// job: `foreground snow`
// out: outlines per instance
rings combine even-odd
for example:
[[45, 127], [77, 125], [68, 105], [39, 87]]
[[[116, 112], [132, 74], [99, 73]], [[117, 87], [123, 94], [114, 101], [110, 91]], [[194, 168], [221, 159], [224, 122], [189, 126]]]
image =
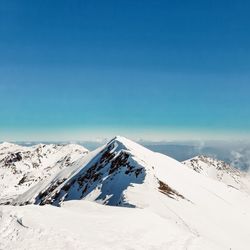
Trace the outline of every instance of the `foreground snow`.
[[[126, 208], [106, 206], [99, 205], [95, 203], [84, 201], [75, 201], [73, 202], [67, 202], [60, 208], [48, 205], [41, 207], [30, 205], [31, 206], [18, 207], [4, 206], [0, 207], [0, 249], [40, 250], [49, 249], [57, 250], [58, 249], [139, 249], [200, 249], [228, 249], [230, 248], [219, 246], [217, 242], [213, 242], [189, 230], [184, 225], [179, 225], [180, 221], [172, 221], [171, 219], [162, 217], [146, 209]], [[244, 249], [239, 247], [236, 249]]]

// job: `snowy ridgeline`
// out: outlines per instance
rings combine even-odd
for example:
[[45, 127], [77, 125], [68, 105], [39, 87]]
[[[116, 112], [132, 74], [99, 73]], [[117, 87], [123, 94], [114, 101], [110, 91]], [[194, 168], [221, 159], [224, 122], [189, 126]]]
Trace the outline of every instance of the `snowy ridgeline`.
[[21, 146], [5, 142], [5, 143], [0, 144], [0, 191], [1, 189], [0, 197], [0, 201], [4, 199], [9, 199], [27, 190], [36, 183], [56, 173], [60, 170], [68, 166], [70, 166], [81, 157], [88, 153], [88, 150], [81, 146], [72, 144], [64, 145], [49, 144], [51, 145], [39, 144], [34, 146], [28, 147]]
[[[0, 202], [4, 205], [0, 206], [0, 249], [183, 249], [248, 249], [250, 242], [250, 179], [246, 174], [231, 167], [223, 162], [203, 156], [198, 156], [183, 163], [177, 161], [165, 155], [153, 152], [123, 137], [116, 137], [105, 145], [91, 152], [77, 145], [41, 145], [30, 147], [22, 147], [5, 143], [0, 146], [0, 185], [3, 191], [0, 197]], [[26, 205], [21, 207], [12, 205]]]

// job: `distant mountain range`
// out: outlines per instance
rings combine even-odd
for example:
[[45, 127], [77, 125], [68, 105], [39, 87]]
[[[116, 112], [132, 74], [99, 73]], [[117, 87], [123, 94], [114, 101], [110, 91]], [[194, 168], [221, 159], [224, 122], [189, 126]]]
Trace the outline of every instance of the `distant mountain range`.
[[[198, 155], [204, 155], [221, 160], [239, 169], [246, 171], [250, 168], [250, 142], [241, 142], [211, 141], [187, 141], [165, 142], [160, 142], [140, 141], [139, 143], [149, 149], [169, 156], [179, 161], [184, 161], [194, 157]], [[88, 148], [89, 150], [93, 150], [97, 148], [106, 143], [106, 139], [102, 142], [98, 141], [85, 141], [73, 142]], [[39, 142], [19, 142], [15, 143], [24, 146], [28, 146], [40, 144], [55, 144], [66, 145], [70, 143], [66, 141], [64, 142], [45, 142], [47, 141]]]
[[0, 199], [9, 199], [25, 191], [33, 185], [38, 182], [66, 167], [71, 165], [78, 159], [88, 153], [88, 150], [79, 145], [71, 144], [66, 145], [52, 144], [40, 144], [32, 146], [22, 146], [5, 142], [0, 145]]

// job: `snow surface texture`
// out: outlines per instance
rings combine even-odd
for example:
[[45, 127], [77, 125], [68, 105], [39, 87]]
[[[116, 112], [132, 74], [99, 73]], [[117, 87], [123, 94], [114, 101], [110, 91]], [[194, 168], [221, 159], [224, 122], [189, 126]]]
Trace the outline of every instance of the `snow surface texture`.
[[[5, 205], [0, 207], [0, 249], [203, 249], [249, 249], [250, 243], [250, 198], [246, 188], [240, 185], [236, 187], [228, 183], [221, 176], [234, 176], [242, 181], [250, 178], [237, 171], [232, 173], [227, 167], [220, 169], [224, 174], [217, 178], [217, 174], [206, 174], [205, 166], [200, 166], [203, 170], [198, 171], [193, 167], [188, 166], [166, 156], [149, 150], [123, 137], [116, 137], [106, 145], [92, 152], [81, 158], [73, 164], [50, 177], [38, 183], [23, 194], [16, 197], [12, 204], [40, 204], [45, 206], [26, 205], [21, 207]], [[207, 160], [207, 167], [216, 168], [215, 172], [219, 171], [216, 164], [212, 164]], [[99, 204], [112, 205], [103, 207]]]
[[240, 171], [237, 169], [222, 161], [205, 156], [201, 155], [188, 160], [182, 163], [199, 173], [213, 179], [224, 183], [227, 185], [240, 190], [248, 192], [250, 195], [250, 178], [247, 178], [248, 173]]
[[33, 185], [49, 176], [54, 174], [65, 167], [72, 165], [76, 161], [87, 153], [88, 153], [88, 150], [81, 146], [72, 144], [64, 145], [59, 145], [51, 144], [49, 145], [41, 144], [30, 147], [25, 147], [5, 142], [0, 145], [0, 203], [7, 199], [11, 200], [15, 196], [22, 193], [27, 190]]
[[195, 236], [190, 232], [170, 219], [161, 217], [147, 209], [127, 208], [107, 206], [99, 205], [95, 203], [83, 201], [65, 202], [61, 208], [47, 205], [39, 207], [33, 205], [21, 207], [0, 206], [0, 249], [17, 250], [15, 249], [36, 250], [60, 250], [64, 249], [81, 250], [89, 249], [93, 250], [126, 249], [136, 249], [140, 250], [159, 249], [166, 249], [170, 250], [183, 249], [200, 249], [204, 250], [213, 249], [213, 250], [222, 249], [204, 238]]

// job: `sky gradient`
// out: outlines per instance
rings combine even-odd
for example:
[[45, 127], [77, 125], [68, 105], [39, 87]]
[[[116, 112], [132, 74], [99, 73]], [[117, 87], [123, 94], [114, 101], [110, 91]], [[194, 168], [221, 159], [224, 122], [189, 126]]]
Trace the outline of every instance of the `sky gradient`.
[[3, 0], [0, 4], [0, 140], [79, 140], [108, 137], [117, 134], [123, 134], [129, 137], [155, 140], [205, 138], [248, 138], [250, 134], [250, 16], [250, 3], [246, 1], [145, 1], [40, 1], [11, 1]]

